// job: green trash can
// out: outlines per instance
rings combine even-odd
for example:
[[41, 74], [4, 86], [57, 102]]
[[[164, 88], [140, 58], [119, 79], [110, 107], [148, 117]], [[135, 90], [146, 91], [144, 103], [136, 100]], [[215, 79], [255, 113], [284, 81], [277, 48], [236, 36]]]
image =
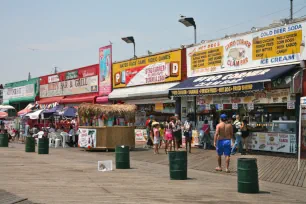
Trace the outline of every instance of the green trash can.
[[0, 147], [8, 147], [8, 142], [9, 142], [8, 138], [8, 134], [0, 134]]
[[238, 161], [237, 165], [238, 183], [238, 192], [243, 193], [259, 193], [258, 171], [257, 164], [257, 159], [253, 158], [239, 158]]
[[187, 178], [187, 152], [185, 151], [170, 151], [168, 152], [169, 158], [169, 163], [170, 179], [173, 180], [186, 180]]
[[25, 152], [35, 152], [35, 138], [33, 137], [26, 137], [25, 148]]
[[38, 154], [49, 154], [49, 139], [47, 138], [39, 138], [38, 141]]
[[129, 146], [117, 146], [115, 150], [116, 156], [116, 169], [129, 169], [130, 167], [130, 157]]

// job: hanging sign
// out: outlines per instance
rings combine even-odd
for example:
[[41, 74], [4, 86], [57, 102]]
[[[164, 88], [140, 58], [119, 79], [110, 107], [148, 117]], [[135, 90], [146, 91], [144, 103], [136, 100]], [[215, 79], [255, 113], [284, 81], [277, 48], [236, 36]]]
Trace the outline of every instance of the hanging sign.
[[155, 106], [155, 111], [159, 111], [159, 112], [163, 111], [163, 103], [156, 103]]
[[223, 110], [223, 104], [217, 104], [218, 110]]
[[287, 109], [295, 109], [295, 101], [288, 101], [287, 104]]
[[233, 111], [234, 110], [238, 110], [238, 104], [237, 103], [233, 103], [232, 106]]
[[247, 104], [248, 110], [254, 110], [254, 103], [249, 103]]

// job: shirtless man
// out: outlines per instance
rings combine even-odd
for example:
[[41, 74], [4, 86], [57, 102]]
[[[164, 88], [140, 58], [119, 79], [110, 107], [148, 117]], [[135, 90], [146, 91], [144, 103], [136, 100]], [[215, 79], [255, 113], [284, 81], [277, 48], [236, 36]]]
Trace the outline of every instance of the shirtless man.
[[215, 134], [214, 139], [214, 145], [216, 148], [218, 156], [218, 167], [216, 167], [216, 171], [222, 171], [221, 164], [221, 156], [224, 154], [226, 158], [226, 172], [229, 173], [229, 166], [231, 150], [231, 141], [232, 139], [234, 143], [233, 134], [233, 129], [231, 124], [227, 123], [227, 121], [228, 119], [226, 114], [222, 114], [220, 117], [221, 119], [219, 124], [217, 125]]

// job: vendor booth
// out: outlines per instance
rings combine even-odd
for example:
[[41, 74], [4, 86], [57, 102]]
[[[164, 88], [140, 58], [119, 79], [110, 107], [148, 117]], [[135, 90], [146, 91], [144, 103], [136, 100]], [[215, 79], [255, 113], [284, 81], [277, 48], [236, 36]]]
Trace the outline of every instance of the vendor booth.
[[117, 104], [111, 105], [89, 104], [84, 103], [80, 105], [78, 111], [80, 123], [79, 130], [79, 138], [78, 143], [79, 147], [89, 150], [115, 149], [116, 145], [126, 145], [131, 148], [135, 148], [135, 142], [134, 131], [135, 127], [133, 126], [134, 122], [136, 107], [135, 105], [121, 105]]

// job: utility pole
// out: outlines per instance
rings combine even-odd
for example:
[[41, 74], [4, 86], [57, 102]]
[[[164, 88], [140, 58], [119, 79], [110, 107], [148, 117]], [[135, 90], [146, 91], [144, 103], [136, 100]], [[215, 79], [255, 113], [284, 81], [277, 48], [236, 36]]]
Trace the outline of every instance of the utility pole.
[[54, 74], [57, 74], [58, 70], [57, 72], [57, 67], [55, 65], [54, 70]]
[[32, 79], [31, 78], [31, 73], [29, 71], [28, 76], [28, 80]]
[[293, 0], [290, 0], [290, 19], [292, 22], [293, 18]]

